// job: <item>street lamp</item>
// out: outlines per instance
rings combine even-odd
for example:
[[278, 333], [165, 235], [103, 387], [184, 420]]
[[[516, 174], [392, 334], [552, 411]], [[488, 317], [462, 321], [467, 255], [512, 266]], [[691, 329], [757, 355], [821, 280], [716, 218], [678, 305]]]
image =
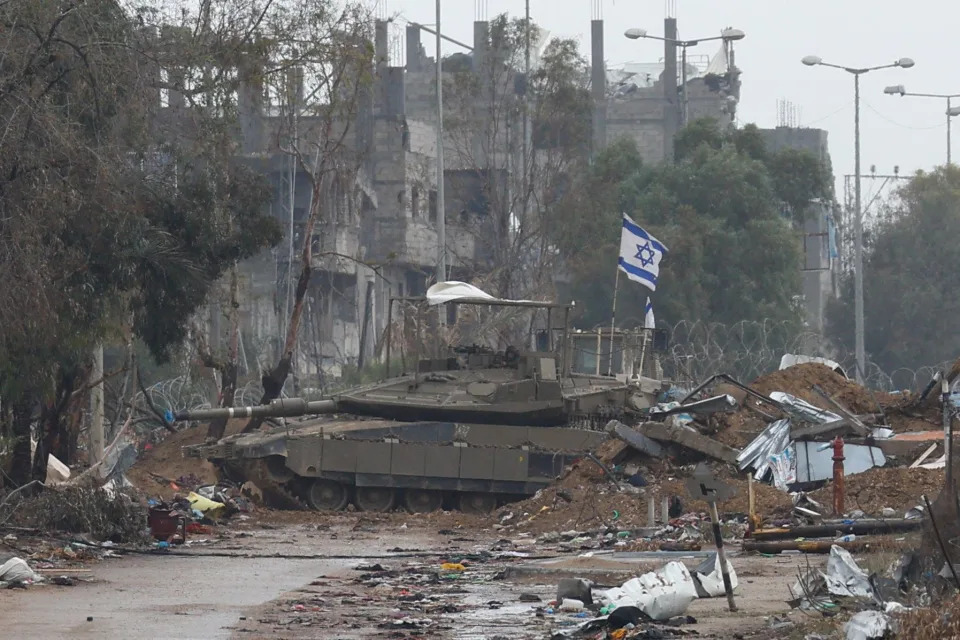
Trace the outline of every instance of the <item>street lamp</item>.
[[960, 108], [951, 106], [952, 99], [960, 97], [960, 94], [942, 94], [914, 93], [906, 91], [904, 85], [895, 85], [884, 88], [884, 94], [892, 95], [933, 98], [946, 99], [947, 133], [947, 166], [951, 165], [951, 122], [952, 118], [960, 114]]
[[696, 45], [701, 42], [721, 40], [728, 42], [742, 40], [746, 35], [741, 29], [727, 28], [721, 31], [721, 35], [691, 40], [677, 40], [648, 34], [645, 29], [635, 28], [629, 28], [624, 33], [625, 37], [636, 40], [641, 38], [650, 39], [671, 43], [681, 48], [681, 85], [683, 89], [682, 94], [681, 117], [681, 128], [687, 123], [688, 117], [687, 76], [687, 48]]
[[864, 68], [847, 67], [825, 62], [819, 56], [809, 55], [800, 60], [805, 66], [822, 66], [840, 69], [854, 75], [855, 101], [855, 235], [854, 243], [855, 247], [855, 347], [857, 368], [856, 379], [862, 383], [865, 372], [863, 273], [863, 247], [860, 163], [860, 76], [871, 71], [895, 67], [910, 68], [915, 64], [911, 58], [901, 58], [890, 64]]

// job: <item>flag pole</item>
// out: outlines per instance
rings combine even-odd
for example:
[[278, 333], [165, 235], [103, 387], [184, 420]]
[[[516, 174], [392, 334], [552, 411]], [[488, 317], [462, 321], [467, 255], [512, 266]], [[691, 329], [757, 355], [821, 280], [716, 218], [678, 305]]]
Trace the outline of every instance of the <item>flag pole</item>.
[[617, 299], [620, 269], [619, 264], [616, 269], [615, 284], [612, 302], [611, 327], [609, 339], [609, 347], [608, 370], [607, 374], [608, 376], [612, 375], [613, 361], [614, 337]]

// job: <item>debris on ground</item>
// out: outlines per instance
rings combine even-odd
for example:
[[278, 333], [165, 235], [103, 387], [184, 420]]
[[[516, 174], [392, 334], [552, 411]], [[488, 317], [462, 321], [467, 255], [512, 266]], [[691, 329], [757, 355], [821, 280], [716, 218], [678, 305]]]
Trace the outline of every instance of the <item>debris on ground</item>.
[[47, 532], [59, 532], [71, 534], [87, 534], [98, 541], [125, 542], [141, 542], [145, 540], [146, 510], [135, 496], [123, 490], [112, 492], [101, 488], [67, 487], [56, 487], [43, 490], [38, 495], [22, 498], [11, 507], [10, 523], [20, 526]]
[[34, 572], [26, 561], [18, 557], [13, 557], [0, 564], [0, 588], [24, 588], [28, 585], [43, 581], [43, 577], [39, 574]]

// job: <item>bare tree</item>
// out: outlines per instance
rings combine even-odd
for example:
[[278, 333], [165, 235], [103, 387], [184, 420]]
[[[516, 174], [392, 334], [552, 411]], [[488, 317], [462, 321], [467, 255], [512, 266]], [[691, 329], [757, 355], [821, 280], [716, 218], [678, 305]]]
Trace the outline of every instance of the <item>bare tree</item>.
[[[528, 32], [532, 43], [540, 40], [537, 26], [501, 15], [490, 24], [490, 41], [479, 59], [476, 52], [471, 70], [454, 72], [448, 110], [448, 144], [454, 148], [453, 158], [448, 168], [456, 172], [452, 194], [463, 207], [458, 223], [481, 242], [490, 269], [485, 275], [488, 285], [501, 296], [544, 294], [551, 293], [555, 262], [547, 229], [553, 204], [561, 197], [568, 177], [587, 161], [589, 150], [589, 98], [586, 85], [585, 64], [574, 41], [555, 39], [548, 43], [528, 79], [522, 76], [524, 47]], [[530, 130], [530, 138], [524, 142], [522, 131]], [[528, 118], [529, 127], [523, 127], [523, 118]]]

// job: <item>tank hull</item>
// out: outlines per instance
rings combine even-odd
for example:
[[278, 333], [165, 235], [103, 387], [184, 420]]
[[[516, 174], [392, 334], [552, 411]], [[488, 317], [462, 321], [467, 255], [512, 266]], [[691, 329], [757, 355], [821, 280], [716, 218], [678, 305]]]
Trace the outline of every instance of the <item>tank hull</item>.
[[266, 433], [234, 436], [214, 444], [188, 447], [187, 455], [202, 457], [229, 468], [229, 475], [254, 482], [274, 506], [291, 508], [341, 509], [352, 503], [361, 510], [381, 511], [401, 506], [413, 511], [431, 510], [445, 505], [473, 512], [486, 512], [503, 503], [531, 495], [560, 477], [564, 467], [601, 443], [606, 437], [605, 433], [578, 428], [468, 424], [446, 421], [395, 422], [363, 420], [357, 421], [312, 421], [295, 428]]

